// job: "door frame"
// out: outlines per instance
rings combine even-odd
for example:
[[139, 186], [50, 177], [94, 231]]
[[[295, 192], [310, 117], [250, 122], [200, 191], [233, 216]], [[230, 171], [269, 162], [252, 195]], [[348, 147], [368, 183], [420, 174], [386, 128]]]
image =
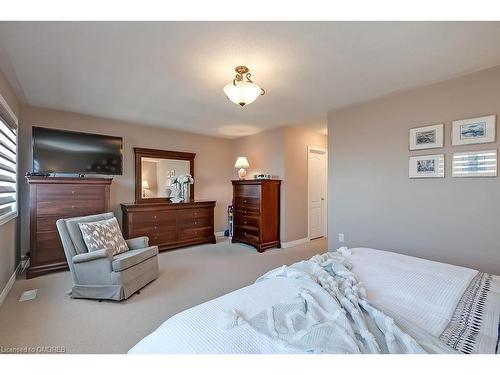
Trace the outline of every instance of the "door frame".
[[315, 146], [307, 146], [307, 208], [307, 226], [308, 240], [311, 241], [310, 226], [310, 183], [309, 162], [311, 151], [325, 154], [325, 189], [324, 212], [324, 239], [328, 236], [327, 228], [328, 229], [327, 221], [328, 195], [328, 150], [324, 148]]

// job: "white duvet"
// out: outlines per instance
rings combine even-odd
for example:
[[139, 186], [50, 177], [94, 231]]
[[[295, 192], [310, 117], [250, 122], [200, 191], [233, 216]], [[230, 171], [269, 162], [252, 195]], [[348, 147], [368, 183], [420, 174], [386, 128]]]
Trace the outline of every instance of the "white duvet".
[[[449, 322], [459, 300], [477, 271], [465, 268], [382, 251], [364, 248], [354, 248], [348, 259], [353, 266], [352, 271], [364, 285], [368, 297], [376, 306], [390, 315], [391, 312], [398, 315], [434, 336], [439, 336]], [[298, 351], [289, 347], [285, 348], [264, 335], [260, 335], [247, 325], [240, 325], [229, 330], [223, 328], [226, 312], [235, 309], [245, 316], [252, 316], [269, 307], [296, 296], [300, 282], [291, 283], [285, 278], [274, 278], [251, 285], [182, 312], [169, 319], [156, 330], [131, 349], [128, 353], [169, 353], [174, 354], [193, 353], [293, 353]], [[325, 293], [325, 304], [328, 297]]]

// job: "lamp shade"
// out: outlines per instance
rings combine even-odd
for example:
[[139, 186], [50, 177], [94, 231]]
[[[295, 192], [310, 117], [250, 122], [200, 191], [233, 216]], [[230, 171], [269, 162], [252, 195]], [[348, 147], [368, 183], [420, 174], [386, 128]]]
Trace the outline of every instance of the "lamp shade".
[[249, 168], [250, 166], [246, 157], [238, 157], [235, 164], [235, 168]]
[[246, 82], [239, 81], [227, 84], [224, 88], [224, 92], [230, 101], [241, 106], [252, 103], [254, 101], [262, 94], [262, 90], [259, 86], [252, 82]]
[[149, 185], [148, 180], [142, 180], [142, 188], [145, 189], [149, 189]]

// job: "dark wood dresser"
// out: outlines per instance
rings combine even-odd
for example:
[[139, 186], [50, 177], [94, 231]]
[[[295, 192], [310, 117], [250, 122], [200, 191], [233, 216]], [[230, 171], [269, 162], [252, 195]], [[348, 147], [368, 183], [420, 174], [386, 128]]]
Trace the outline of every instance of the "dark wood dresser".
[[233, 206], [234, 210], [233, 217], [234, 222], [232, 242], [241, 242], [255, 247], [259, 252], [263, 252], [265, 249], [275, 247], [281, 248], [280, 237], [280, 180], [269, 180], [236, 180], [232, 181], [233, 187]]
[[68, 269], [67, 263], [60, 238], [55, 224], [57, 219], [91, 215], [103, 213], [109, 211], [109, 198], [111, 178], [76, 178], [42, 177], [29, 177], [28, 181], [30, 188], [30, 264], [27, 274], [28, 279], [50, 272]]
[[192, 201], [184, 203], [152, 203], [130, 204], [121, 204], [122, 212], [123, 230], [123, 234], [126, 239], [142, 236], [149, 237], [150, 245], [157, 245], [161, 251], [186, 246], [205, 243], [216, 243], [214, 231], [214, 213], [215, 201]]

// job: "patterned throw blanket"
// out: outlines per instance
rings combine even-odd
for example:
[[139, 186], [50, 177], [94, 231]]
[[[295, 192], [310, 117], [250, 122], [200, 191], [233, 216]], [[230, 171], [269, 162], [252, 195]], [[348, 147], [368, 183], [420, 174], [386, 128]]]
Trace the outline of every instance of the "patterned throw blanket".
[[[257, 332], [273, 339], [278, 345], [295, 348], [307, 353], [458, 353], [442, 341], [398, 317], [389, 317], [367, 301], [365, 289], [350, 270], [351, 266], [342, 253], [335, 252], [315, 256], [309, 260], [271, 271], [257, 280], [258, 282], [272, 278], [284, 277], [292, 280], [308, 280], [307, 287], [302, 283], [295, 298], [272, 306], [248, 319], [234, 310], [228, 315], [228, 328], [242, 324], [247, 324]], [[318, 295], [326, 292], [330, 295], [329, 303], [321, 305]]]
[[[491, 352], [491, 348], [495, 346], [495, 353], [500, 354], [499, 342], [500, 338], [500, 317], [498, 317], [500, 306], [498, 301], [500, 290], [496, 290], [493, 281], [493, 275], [485, 273], [479, 273], [472, 281], [460, 300], [449, 324], [439, 338], [450, 347], [462, 353], [468, 354], [483, 353]], [[492, 323], [487, 317], [495, 316], [495, 313], [498, 319]], [[494, 332], [498, 332], [496, 338], [486, 333], [488, 332]], [[495, 304], [494, 294], [497, 298]], [[491, 327], [490, 324], [499, 325]]]

